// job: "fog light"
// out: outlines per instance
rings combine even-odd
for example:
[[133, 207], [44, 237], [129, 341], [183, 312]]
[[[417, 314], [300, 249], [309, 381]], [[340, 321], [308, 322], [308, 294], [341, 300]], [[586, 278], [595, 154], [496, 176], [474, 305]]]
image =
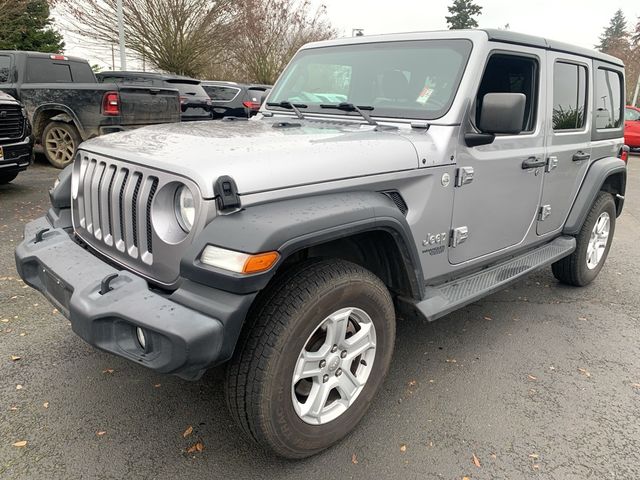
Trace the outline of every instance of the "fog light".
[[144, 332], [142, 328], [138, 327], [136, 329], [136, 333], [137, 339], [139, 343], [143, 350], [146, 350], [146, 337]]

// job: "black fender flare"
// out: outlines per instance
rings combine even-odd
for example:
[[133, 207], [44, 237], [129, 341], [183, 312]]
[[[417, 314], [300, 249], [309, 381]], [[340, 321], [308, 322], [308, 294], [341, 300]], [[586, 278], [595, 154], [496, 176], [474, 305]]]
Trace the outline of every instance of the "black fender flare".
[[[276, 201], [249, 207], [233, 214], [216, 216], [198, 235], [181, 261], [180, 272], [181, 277], [216, 288], [237, 293], [248, 293], [258, 291], [264, 288], [285, 259], [297, 251], [312, 246], [370, 231], [382, 230], [391, 234], [401, 254], [412, 291], [421, 298], [424, 291], [424, 281], [418, 253], [407, 220], [390, 198], [379, 192], [347, 192]], [[250, 275], [237, 274], [203, 264], [199, 259], [204, 248], [209, 244], [232, 250], [250, 253], [278, 251], [281, 257], [275, 266], [266, 272]]]
[[621, 214], [626, 184], [627, 168], [624, 161], [616, 157], [605, 157], [592, 163], [584, 179], [565, 223], [563, 233], [573, 235], [578, 234], [597, 195], [611, 176], [620, 174], [622, 178], [620, 188], [621, 191], [617, 192], [622, 198], [617, 200], [617, 215]]
[[[35, 130], [41, 114], [46, 111], [53, 111], [60, 112], [52, 117], [51, 120], [53, 120], [60, 116], [59, 121], [63, 121], [67, 123], [73, 123], [83, 140], [86, 138], [85, 132], [77, 116], [73, 110], [66, 105], [54, 103], [40, 104], [34, 111], [32, 118], [33, 118], [32, 126], [35, 136], [36, 132]], [[37, 133], [37, 135], [41, 135], [44, 129], [44, 125]]]

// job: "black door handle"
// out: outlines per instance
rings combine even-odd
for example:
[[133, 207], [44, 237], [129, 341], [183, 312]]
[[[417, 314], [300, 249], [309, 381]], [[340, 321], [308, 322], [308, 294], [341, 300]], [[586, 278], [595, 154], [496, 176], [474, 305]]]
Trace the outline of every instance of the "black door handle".
[[522, 169], [527, 169], [540, 168], [546, 166], [546, 160], [533, 156], [528, 158], [522, 162]]
[[572, 159], [574, 162], [581, 161], [589, 160], [590, 158], [590, 154], [582, 151], [578, 151], [573, 155]]

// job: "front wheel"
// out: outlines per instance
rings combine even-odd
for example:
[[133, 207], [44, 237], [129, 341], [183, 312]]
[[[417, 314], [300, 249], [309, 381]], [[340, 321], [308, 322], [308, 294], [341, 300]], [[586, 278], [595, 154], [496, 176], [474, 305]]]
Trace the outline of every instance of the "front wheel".
[[77, 147], [81, 142], [81, 138], [79, 132], [73, 124], [55, 121], [48, 124], [44, 127], [41, 143], [47, 160], [54, 166], [61, 169], [72, 163]]
[[380, 279], [364, 268], [343, 260], [325, 260], [302, 264], [289, 270], [265, 294], [250, 314], [248, 327], [227, 370], [226, 391], [230, 411], [245, 432], [259, 444], [281, 456], [289, 458], [303, 458], [322, 451], [348, 434], [360, 421], [388, 371], [395, 341], [395, 317], [392, 299], [387, 289]]
[[552, 269], [554, 275], [561, 283], [577, 286], [585, 286], [594, 280], [604, 265], [610, 249], [615, 229], [616, 217], [616, 207], [612, 195], [606, 192], [600, 192], [594, 202], [576, 239], [576, 250], [570, 255], [553, 264]]

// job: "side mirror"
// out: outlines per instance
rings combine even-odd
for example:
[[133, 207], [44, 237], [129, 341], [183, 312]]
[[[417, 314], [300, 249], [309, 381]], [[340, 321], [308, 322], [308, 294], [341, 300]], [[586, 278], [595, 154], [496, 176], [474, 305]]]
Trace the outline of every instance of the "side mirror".
[[489, 93], [484, 96], [480, 115], [479, 128], [482, 132], [492, 134], [518, 134], [522, 131], [524, 119], [526, 96], [520, 93]]

